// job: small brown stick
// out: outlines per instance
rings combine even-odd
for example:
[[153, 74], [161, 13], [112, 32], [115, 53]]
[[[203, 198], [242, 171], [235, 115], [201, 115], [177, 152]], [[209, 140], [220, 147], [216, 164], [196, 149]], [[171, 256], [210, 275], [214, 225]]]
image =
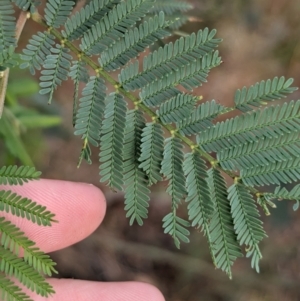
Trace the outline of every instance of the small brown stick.
[[[5, 99], [8, 81], [9, 73], [9, 68], [5, 68], [7, 69], [1, 72], [0, 73], [0, 119], [1, 117], [3, 112]], [[28, 12], [23, 12], [24, 11], [21, 12], [16, 25], [16, 33], [15, 38], [17, 43], [19, 39], [24, 27], [26, 22], [29, 17], [30, 19], [30, 13]]]

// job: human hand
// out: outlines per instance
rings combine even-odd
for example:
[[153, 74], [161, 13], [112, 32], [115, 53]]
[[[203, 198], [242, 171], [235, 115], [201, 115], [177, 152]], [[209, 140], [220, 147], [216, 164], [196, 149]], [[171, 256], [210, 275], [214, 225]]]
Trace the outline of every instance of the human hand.
[[[46, 252], [50, 252], [64, 248], [77, 242], [83, 239], [92, 233], [99, 225], [102, 221], [106, 210], [106, 205], [104, 196], [98, 188], [92, 185], [81, 183], [76, 183], [53, 180], [40, 180], [38, 181], [32, 181], [21, 186], [15, 186], [9, 187], [10, 190], [39, 203], [45, 206], [52, 212], [56, 214], [55, 219], [59, 221], [58, 223], [53, 223], [51, 227], [40, 227], [25, 219], [23, 219], [3, 213], [7, 219], [11, 221], [23, 231], [32, 240], [36, 242], [37, 246]], [[130, 282], [106, 283], [68, 279], [50, 279], [48, 280], [56, 292], [52, 297], [46, 298], [36, 295], [29, 291], [26, 292], [36, 301], [66, 301], [70, 300], [75, 301], [128, 301], [163, 301], [164, 299], [161, 293], [154, 287], [146, 283]], [[8, 189], [8, 186], [0, 186], [0, 189]]]

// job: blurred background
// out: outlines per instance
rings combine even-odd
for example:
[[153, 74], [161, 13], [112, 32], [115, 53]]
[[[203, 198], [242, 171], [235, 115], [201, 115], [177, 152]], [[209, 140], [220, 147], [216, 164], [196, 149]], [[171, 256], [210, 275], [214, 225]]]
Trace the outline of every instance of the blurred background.
[[[233, 280], [229, 280], [225, 274], [215, 269], [211, 261], [206, 241], [200, 233], [193, 229], [190, 245], [183, 245], [180, 251], [176, 249], [170, 237], [163, 234], [161, 219], [169, 212], [170, 201], [165, 192], [166, 185], [157, 185], [152, 190], [149, 218], [142, 227], [135, 225], [130, 228], [124, 214], [123, 194], [110, 192], [105, 186], [99, 184], [98, 151], [94, 150], [92, 166], [83, 163], [79, 170], [76, 166], [82, 143], [79, 137], [73, 136], [72, 121], [72, 83], [68, 82], [55, 93], [55, 100], [51, 106], [46, 105], [47, 100], [37, 94], [38, 88], [35, 84], [36, 80], [27, 73], [18, 71], [12, 73], [10, 80], [10, 90], [11, 99], [8, 104], [16, 119], [16, 137], [26, 150], [28, 157], [24, 158], [10, 152], [15, 148], [0, 141], [0, 147], [6, 150], [0, 156], [0, 163], [22, 163], [31, 158], [46, 178], [93, 183], [105, 192], [108, 208], [104, 223], [89, 238], [71, 247], [51, 254], [54, 260], [58, 263], [59, 277], [63, 277], [103, 281], [119, 281], [132, 280], [149, 282], [158, 287], [169, 301], [199, 301], [276, 300], [285, 301], [300, 300], [300, 211], [292, 212], [292, 203], [277, 202], [278, 210], [271, 210], [271, 216], [267, 217], [263, 216], [264, 226], [269, 236], [261, 245], [263, 257], [260, 274], [256, 274], [250, 267], [250, 261], [246, 259], [238, 259], [233, 268]], [[229, 1], [211, 0], [190, 0], [196, 9], [189, 12], [190, 20], [181, 30], [187, 32], [192, 32], [205, 27], [216, 28], [223, 42], [219, 49], [224, 63], [219, 67], [211, 71], [208, 82], [194, 92], [207, 100], [215, 99], [226, 106], [232, 104], [235, 90], [275, 76], [293, 77], [295, 81], [294, 86], [300, 86], [300, 0], [233, 0]], [[36, 24], [28, 22], [20, 43], [20, 48], [24, 47], [28, 38], [38, 29]], [[18, 109], [21, 105], [30, 111], [29, 115], [47, 116], [47, 124], [41, 122], [46, 118], [34, 120], [28, 116], [20, 121]], [[24, 90], [17, 95], [13, 83], [25, 79], [27, 88], [30, 80], [32, 89], [24, 96]], [[289, 99], [300, 99], [300, 92], [296, 91]]]

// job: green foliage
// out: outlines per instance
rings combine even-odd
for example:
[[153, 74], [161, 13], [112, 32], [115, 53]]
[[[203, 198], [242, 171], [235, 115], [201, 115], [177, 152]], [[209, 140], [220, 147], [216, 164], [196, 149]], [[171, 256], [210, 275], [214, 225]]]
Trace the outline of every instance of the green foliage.
[[289, 86], [294, 82], [291, 78], [286, 81], [284, 77], [276, 77], [271, 81], [270, 79], [266, 81], [262, 81], [252, 86], [248, 89], [245, 87], [241, 90], [237, 90], [235, 96], [234, 100], [237, 108], [243, 112], [249, 111], [253, 109], [252, 107], [258, 107], [262, 105], [266, 105], [268, 101], [273, 101], [277, 99], [280, 99], [293, 92], [298, 89]]
[[252, 256], [251, 265], [253, 269], [254, 267], [258, 273], [259, 271], [259, 261], [262, 257], [258, 244], [266, 235], [264, 231], [262, 225], [262, 221], [258, 218], [260, 217], [252, 196], [247, 188], [238, 183], [231, 186], [228, 190], [228, 197], [230, 201], [231, 211], [233, 219], [234, 224], [234, 228], [237, 235], [237, 239], [240, 245], [246, 244], [247, 250], [246, 248], [247, 253], [246, 256], [248, 257]]
[[25, 182], [29, 182], [27, 181], [32, 180], [38, 179], [41, 173], [36, 171], [37, 170], [33, 167], [28, 167], [20, 166], [22, 167], [12, 166], [3, 166], [0, 170], [0, 184], [5, 185], [9, 184], [10, 185], [21, 185]]
[[41, 86], [40, 94], [44, 95], [50, 93], [49, 99], [48, 103], [51, 103], [54, 91], [57, 87], [59, 85], [64, 81], [68, 79], [68, 75], [71, 64], [72, 55], [68, 54], [69, 49], [57, 44], [55, 48], [51, 48], [52, 54], [47, 55], [46, 59], [43, 66], [44, 68], [41, 73], [42, 75], [40, 78], [40, 88]]
[[[0, 232], [1, 236], [0, 243], [0, 271], [2, 272], [0, 278], [0, 291], [2, 300], [17, 300], [22, 301], [31, 299], [17, 286], [9, 278], [13, 277], [29, 289], [42, 296], [48, 297], [55, 292], [49, 283], [45, 280], [45, 275], [50, 276], [57, 271], [54, 269], [55, 263], [45, 254], [36, 247], [34, 242], [28, 239], [20, 229], [4, 217], [0, 217]], [[22, 218], [26, 218], [32, 222], [39, 225], [50, 226], [54, 221], [54, 214], [48, 211], [46, 207], [39, 205], [28, 198], [24, 198], [8, 190], [0, 190], [0, 210]], [[22, 185], [22, 183], [34, 180], [38, 180], [40, 173], [35, 170], [35, 168], [22, 166], [18, 168], [17, 166], [9, 166], [0, 168], [0, 185]], [[23, 252], [23, 258], [19, 257], [21, 249]]]
[[0, 50], [1, 52], [5, 49], [9, 48], [9, 46], [14, 46], [16, 45], [15, 32], [16, 20], [14, 16], [14, 10], [10, 0], [2, 0], [0, 4]]
[[[80, 158], [90, 163], [93, 148], [100, 148], [100, 181], [105, 182], [114, 190], [125, 191], [125, 208], [130, 224], [136, 222], [141, 226], [148, 213], [150, 186], [164, 180], [168, 182], [166, 191], [171, 197], [171, 210], [163, 219], [163, 232], [171, 234], [178, 249], [181, 242], [189, 242], [189, 226], [200, 228], [206, 236], [214, 265], [232, 276], [231, 268], [236, 259], [242, 256], [241, 246], [245, 244], [247, 257], [251, 257], [251, 266], [259, 272], [259, 262], [262, 257], [259, 245], [265, 236], [256, 203], [269, 215], [268, 207], [274, 207], [273, 199], [284, 198], [299, 202], [299, 185], [288, 192], [282, 185], [298, 181], [300, 172], [299, 145], [300, 120], [299, 111], [300, 101], [288, 101], [269, 106], [270, 102], [287, 96], [298, 88], [292, 87], [293, 80], [282, 77], [260, 82], [250, 87], [236, 91], [233, 107], [226, 107], [213, 100], [205, 100], [192, 94], [193, 89], [204, 84], [211, 70], [222, 63], [217, 48], [221, 40], [214, 29], [205, 28], [165, 44], [161, 40], [167, 37], [173, 29], [188, 19], [181, 14], [192, 7], [184, 1], [150, 0], [91, 0], [77, 12], [69, 17], [74, 3], [70, 1], [49, 0], [43, 17], [34, 11], [30, 17], [46, 29], [44, 33], [39, 32], [30, 39], [21, 56], [21, 68], [28, 67], [32, 73], [41, 68], [41, 94], [50, 94], [50, 102], [57, 86], [69, 77], [74, 81], [73, 116], [75, 135], [82, 136], [83, 142]], [[13, 65], [8, 63], [13, 56], [15, 42], [11, 34], [15, 20], [2, 18], [1, 22], [8, 22], [8, 31], [0, 33], [0, 38], [6, 41], [0, 52], [1, 63], [4, 69]], [[189, 222], [180, 216], [180, 206], [184, 199], [187, 204]], [[272, 184], [280, 185], [273, 193], [256, 190], [262, 186]], [[35, 2], [19, 0], [16, 4], [32, 11]], [[239, 115], [226, 119], [225, 114], [234, 111]], [[11, 284], [4, 281], [7, 291], [11, 291]], [[226, 120], [221, 122], [215, 121], [221, 114]], [[86, 83], [81, 93], [79, 82]], [[142, 64], [140, 58], [145, 50], [150, 51], [143, 56]], [[148, 50], [156, 42], [155, 50]], [[8, 203], [2, 207], [11, 210]], [[106, 96], [106, 86], [110, 92]]]
[[149, 186], [158, 182], [162, 180], [161, 171], [161, 163], [163, 159], [164, 140], [163, 135], [163, 131], [161, 125], [154, 123], [148, 123], [143, 129], [141, 137], [141, 153], [138, 160], [141, 162], [139, 166], [145, 172], [148, 177], [149, 182]]
[[29, 12], [34, 13], [36, 9], [37, 6], [41, 4], [41, 1], [37, 0], [13, 0], [11, 1], [15, 3], [16, 7], [17, 6], [24, 11], [31, 11]]
[[[41, 136], [42, 129], [59, 125], [61, 121], [60, 117], [47, 112], [49, 107], [45, 106], [41, 108], [36, 109], [33, 102], [30, 98], [36, 95], [39, 89], [38, 83], [34, 80], [30, 78], [16, 76], [15, 72], [11, 72], [12, 77], [7, 88], [5, 99], [6, 100], [2, 116], [0, 120], [0, 130], [1, 146], [2, 154], [0, 164], [5, 164], [4, 165], [20, 163], [26, 165], [33, 166], [32, 157], [38, 158], [39, 155], [43, 146], [43, 139]], [[39, 112], [43, 109], [43, 113]]]
[[237, 242], [237, 238], [234, 229], [234, 222], [231, 213], [231, 207], [226, 189], [226, 184], [221, 174], [218, 170], [212, 168], [208, 172], [208, 181], [211, 199], [215, 207], [213, 216], [209, 225], [209, 229], [206, 233], [209, 242], [213, 260], [216, 267], [221, 269], [227, 273], [230, 278], [232, 277], [231, 267], [238, 256], [239, 257], [243, 257], [241, 250]]
[[130, 218], [130, 224], [132, 225], [136, 219], [139, 225], [143, 225], [143, 219], [147, 218], [148, 209], [150, 197], [149, 198], [150, 191], [147, 186], [147, 176], [145, 172], [139, 168], [139, 163], [138, 159], [141, 153], [141, 142], [142, 130], [145, 126], [145, 122], [142, 111], [137, 110], [132, 110], [127, 113], [124, 146], [124, 150], [123, 154], [124, 158], [124, 182], [126, 187], [125, 194], [125, 209], [127, 212], [126, 216]]
[[122, 190], [123, 180], [123, 151], [125, 134], [126, 118], [126, 103], [123, 97], [117, 93], [111, 93], [108, 97], [104, 113], [104, 117], [101, 129], [100, 148], [100, 170], [101, 182], [108, 182], [108, 185], [113, 189]]
[[21, 69], [25, 68], [29, 68], [30, 73], [33, 75], [35, 74], [35, 69], [40, 70], [47, 56], [51, 54], [50, 50], [54, 43], [54, 36], [47, 32], [41, 33], [43, 32], [37, 32], [37, 34], [32, 36], [32, 38], [27, 42], [29, 42], [25, 49], [23, 49], [23, 54], [21, 54], [21, 58], [24, 62], [20, 66]]

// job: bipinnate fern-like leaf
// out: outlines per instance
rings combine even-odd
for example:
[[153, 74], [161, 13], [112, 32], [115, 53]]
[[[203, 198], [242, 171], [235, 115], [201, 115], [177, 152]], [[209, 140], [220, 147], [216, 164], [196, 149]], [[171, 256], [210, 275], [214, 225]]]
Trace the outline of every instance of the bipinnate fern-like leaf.
[[122, 156], [123, 152], [126, 122], [126, 115], [127, 105], [123, 97], [118, 93], [111, 93], [107, 98], [107, 104], [105, 108], [104, 117], [101, 128], [100, 149], [100, 182], [108, 182], [110, 188], [122, 191], [123, 182], [123, 160]]
[[165, 45], [144, 58], [143, 65], [143, 71], [139, 73], [139, 65], [137, 61], [122, 70], [119, 76], [119, 80], [127, 91], [140, 89], [158, 80], [164, 80], [168, 74], [181, 68], [185, 68], [201, 57], [214, 50], [222, 40], [215, 38], [216, 32], [214, 29], [210, 32], [206, 27], [206, 29], [198, 31], [197, 35], [194, 33], [184, 38], [183, 37], [175, 41]]
[[291, 101], [282, 105], [272, 106], [266, 108], [253, 111], [240, 116], [235, 117], [219, 123], [203, 132], [197, 136], [197, 141], [200, 147], [209, 152], [216, 152], [220, 150], [228, 149], [244, 143], [255, 142], [262, 138], [274, 137], [275, 138], [281, 135], [299, 131], [300, 119], [300, 110], [299, 112], [300, 100], [296, 101]]
[[101, 53], [115, 43], [119, 39], [123, 37], [125, 33], [133, 26], [142, 18], [146, 15], [147, 11], [153, 6], [153, 0], [129, 0], [119, 4], [111, 9], [100, 21], [93, 25], [91, 29], [84, 33], [80, 46], [82, 50], [89, 55], [93, 55]]
[[128, 112], [126, 122], [124, 146], [124, 173], [125, 195], [125, 211], [127, 212], [126, 217], [130, 218], [130, 225], [132, 225], [136, 220], [139, 225], [143, 225], [143, 219], [147, 218], [150, 196], [149, 198], [150, 191], [147, 186], [148, 182], [146, 173], [140, 168], [138, 159], [141, 152], [141, 141], [142, 131], [145, 126], [145, 120], [141, 111], [135, 109]]
[[163, 131], [161, 125], [155, 122], [146, 124], [143, 130], [141, 137], [141, 153], [138, 159], [141, 162], [139, 166], [146, 174], [149, 180], [149, 186], [158, 182], [162, 180], [161, 169], [161, 163], [163, 159], [164, 142]]
[[297, 90], [297, 88], [291, 86], [293, 82], [292, 78], [285, 80], [285, 77], [279, 77], [281, 78], [276, 77], [272, 80], [262, 81], [252, 86], [248, 89], [245, 87], [241, 90], [238, 89], [235, 94], [234, 101], [236, 105], [237, 109], [241, 110], [243, 112], [251, 111], [253, 108], [265, 105], [270, 101], [275, 101], [273, 100], [281, 99], [287, 95]]
[[67, 20], [65, 24], [65, 29], [62, 33], [64, 37], [71, 41], [79, 38], [84, 35], [84, 33], [88, 31], [91, 27], [102, 19], [114, 6], [116, 4], [120, 2], [120, 0], [92, 0], [90, 2], [69, 18]]
[[[171, 210], [163, 219], [163, 231], [172, 236], [178, 248], [181, 242], [188, 242], [189, 226], [200, 228], [207, 239], [214, 265], [232, 276], [231, 268], [235, 260], [242, 256], [241, 245], [246, 245], [246, 255], [251, 258], [252, 267], [258, 270], [261, 257], [259, 244], [265, 236], [255, 202], [269, 215], [268, 207], [276, 207], [272, 200], [285, 198], [296, 201], [295, 207], [299, 206], [300, 187], [296, 186], [289, 191], [282, 184], [300, 181], [299, 133], [300, 129], [300, 100], [269, 106], [270, 102], [287, 96], [296, 90], [292, 85], [292, 79], [274, 78], [237, 91], [234, 98], [234, 106], [226, 107], [214, 101], [202, 101], [202, 97], [192, 95], [192, 91], [207, 81], [210, 70], [221, 64], [221, 59], [216, 48], [221, 41], [216, 35], [216, 30], [203, 29], [191, 34], [175, 33], [183, 37], [164, 45], [162, 39], [189, 18], [181, 14], [191, 7], [186, 1], [150, 0], [91, 0], [72, 15], [75, 2], [67, 0], [49, 0], [46, 6], [44, 19], [35, 9], [39, 1], [31, 0], [2, 0], [0, 4], [0, 72], [17, 64], [15, 57], [16, 38], [13, 2], [22, 9], [31, 11], [31, 19], [46, 27], [45, 33], [39, 32], [30, 39], [21, 56], [21, 68], [28, 68], [32, 74], [41, 69], [41, 94], [50, 94], [49, 103], [53, 97], [54, 90], [70, 76], [75, 86], [73, 100], [73, 121], [76, 135], [82, 136], [83, 144], [79, 159], [79, 165], [83, 158], [90, 164], [93, 147], [100, 147], [100, 179], [114, 190], [125, 190], [125, 208], [130, 224], [136, 222], [141, 226], [148, 214], [150, 186], [164, 180], [168, 181], [166, 192], [171, 196]], [[52, 261], [35, 247], [18, 228], [1, 217], [0, 221], [1, 243], [6, 261], [2, 268], [16, 275], [19, 261], [9, 255], [8, 250], [17, 256], [20, 248], [24, 250], [24, 261], [38, 271], [50, 275], [54, 270]], [[0, 209], [43, 225], [50, 225], [54, 217], [45, 207], [7, 191], [0, 191]], [[18, 184], [38, 178], [36, 171], [27, 167], [3, 167], [0, 171], [0, 184]], [[1, 278], [0, 285], [5, 297], [18, 301], [29, 300], [6, 278]], [[189, 222], [178, 216], [180, 203], [185, 199], [187, 204]], [[214, 121], [220, 116], [239, 109], [239, 115], [221, 122]], [[273, 193], [256, 190], [262, 185], [279, 184]], [[227, 191], [223, 173], [230, 177], [234, 183]], [[25, 279], [28, 275], [23, 279], [33, 289], [38, 290], [37, 285]], [[192, 150], [184, 156], [183, 144]], [[140, 57], [147, 48], [147, 52], [140, 67]], [[79, 82], [87, 82], [81, 93]], [[106, 85], [112, 93], [106, 96]], [[156, 51], [149, 49], [154, 42]], [[122, 68], [114, 74], [110, 73]]]
[[47, 55], [46, 61], [45, 61], [43, 66], [44, 68], [41, 73], [40, 82], [40, 86], [41, 88], [39, 92], [43, 95], [50, 93], [48, 103], [51, 103], [53, 96], [53, 94], [58, 85], [61, 85], [62, 81], [67, 80], [69, 72], [71, 65], [72, 56], [68, 53], [69, 49], [64, 47], [61, 45], [57, 44], [55, 49], [52, 46], [51, 50], [52, 54]]
[[21, 54], [21, 58], [23, 62], [20, 66], [21, 69], [29, 68], [30, 73], [33, 75], [35, 74], [35, 70], [40, 70], [42, 65], [44, 65], [46, 57], [51, 54], [51, 49], [55, 43], [54, 40], [54, 36], [47, 32], [38, 32], [34, 35], [29, 40], [27, 45], [25, 49], [23, 49], [23, 54]]
[[145, 49], [153, 44], [158, 40], [170, 35], [170, 32], [165, 29], [168, 23], [165, 22], [164, 12], [161, 12], [160, 14], [153, 17], [145, 21], [137, 27], [135, 27], [126, 32], [125, 33], [123, 38], [115, 44], [113, 48], [109, 48], [103, 52], [99, 60], [100, 65], [105, 69], [109, 71], [115, 70], [126, 65], [131, 59], [135, 58]]
[[30, 180], [38, 180], [41, 174], [42, 173], [38, 171], [33, 167], [23, 166], [17, 167], [16, 165], [14, 166], [2, 166], [0, 169], [0, 185], [22, 185], [22, 184], [27, 182]]
[[1, 0], [0, 5], [0, 49], [1, 53], [4, 49], [6, 49], [10, 46], [16, 46], [15, 30], [16, 24], [16, 20], [14, 16], [14, 10], [10, 0]]
[[65, 23], [68, 17], [73, 9], [75, 2], [73, 1], [67, 0], [69, 1], [63, 0], [48, 0], [46, 4], [45, 13], [44, 17], [46, 21], [48, 26], [51, 27], [58, 28]]
[[261, 220], [253, 198], [249, 192], [247, 188], [239, 183], [234, 183], [228, 190], [228, 198], [230, 199], [231, 211], [234, 223], [234, 228], [237, 235], [237, 239], [240, 245], [246, 245], [247, 257], [252, 257], [251, 262], [251, 266], [256, 269], [257, 272], [259, 272], [259, 262], [262, 257], [259, 247], [259, 242], [267, 235], [263, 229]]
[[221, 174], [217, 169], [211, 168], [208, 172], [208, 181], [211, 199], [214, 205], [214, 212], [209, 225], [209, 242], [213, 260], [216, 267], [226, 272], [231, 279], [232, 275], [231, 267], [236, 259], [243, 256], [236, 238], [233, 219], [231, 215], [231, 207], [228, 199], [228, 195], [224, 179]]
[[11, 214], [19, 217], [26, 218], [34, 223], [45, 226], [51, 226], [51, 222], [53, 222], [54, 214], [47, 210], [47, 208], [36, 203], [27, 198], [23, 198], [15, 193], [8, 190], [0, 190], [0, 211], [4, 211]]

